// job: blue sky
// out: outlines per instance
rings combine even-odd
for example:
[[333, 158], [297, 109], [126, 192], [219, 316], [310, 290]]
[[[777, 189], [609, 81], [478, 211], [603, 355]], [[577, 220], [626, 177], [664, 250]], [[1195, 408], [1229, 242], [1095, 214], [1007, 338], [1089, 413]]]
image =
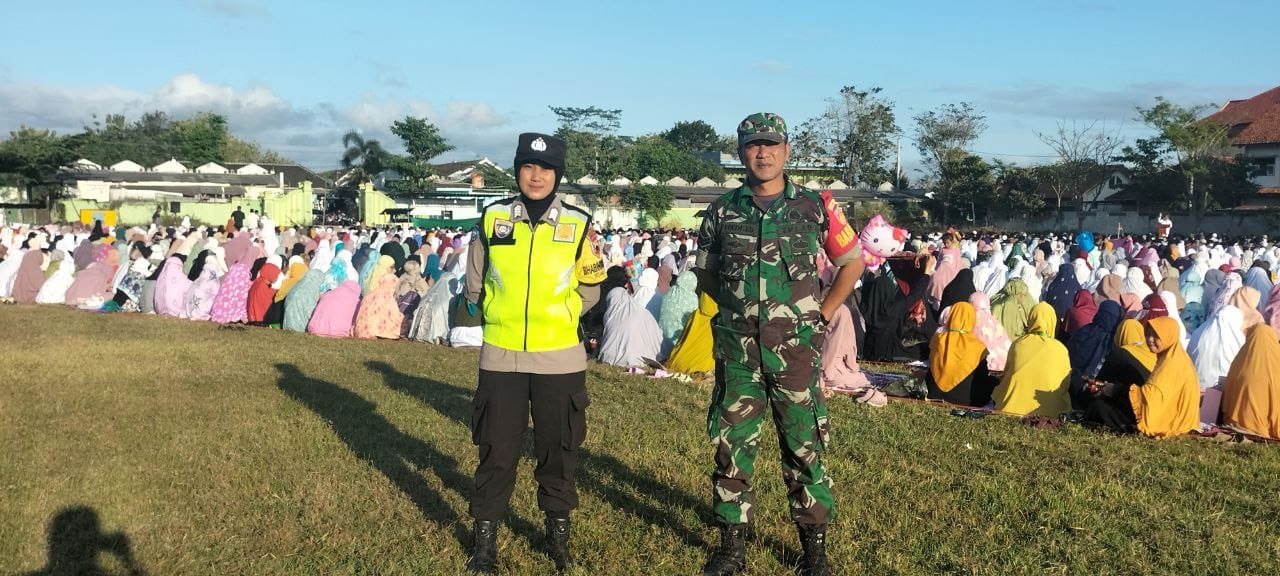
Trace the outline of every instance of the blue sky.
[[1280, 57], [1268, 28], [1256, 23], [1280, 21], [1280, 3], [1273, 0], [1196, 1], [1172, 0], [1030, 0], [854, 2], [607, 2], [385, 2], [193, 0], [24, 2], [6, 8], [7, 31], [0, 38], [0, 131], [28, 125], [74, 131], [97, 115], [120, 112], [133, 116], [158, 107], [180, 117], [208, 109], [228, 115], [233, 131], [319, 170], [337, 166], [341, 134], [350, 127], [394, 145], [386, 125], [408, 114], [430, 117], [459, 149], [444, 159], [487, 157], [508, 165], [517, 132], [556, 128], [547, 105], [621, 108], [624, 135], [659, 132], [679, 120], [703, 119], [729, 134], [744, 115], [761, 109], [779, 113], [794, 125], [818, 113], [842, 85], [880, 86], [896, 106], [907, 168], [918, 164], [910, 142], [913, 115], [948, 102], [970, 101], [988, 116], [989, 128], [972, 150], [1023, 164], [1044, 162], [1049, 151], [1034, 134], [1055, 129], [1058, 122], [1096, 122], [1131, 139], [1147, 132], [1134, 118], [1134, 106], [1149, 105], [1158, 94], [1183, 104], [1218, 103], [1251, 96], [1280, 83], [1275, 73]]

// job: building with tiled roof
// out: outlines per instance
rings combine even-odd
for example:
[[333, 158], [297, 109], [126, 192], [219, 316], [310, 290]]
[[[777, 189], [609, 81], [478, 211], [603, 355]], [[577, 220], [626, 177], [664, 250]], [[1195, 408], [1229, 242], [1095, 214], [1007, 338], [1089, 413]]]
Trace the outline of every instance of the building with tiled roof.
[[1255, 167], [1254, 182], [1259, 185], [1261, 194], [1280, 194], [1280, 86], [1247, 99], [1230, 101], [1217, 112], [1205, 119], [1228, 127], [1227, 136], [1231, 144], [1247, 157]]

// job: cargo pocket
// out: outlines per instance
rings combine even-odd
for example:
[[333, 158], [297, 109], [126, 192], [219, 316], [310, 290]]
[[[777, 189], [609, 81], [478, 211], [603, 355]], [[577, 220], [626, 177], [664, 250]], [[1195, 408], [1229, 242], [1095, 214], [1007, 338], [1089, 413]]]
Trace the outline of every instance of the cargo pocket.
[[480, 390], [478, 390], [472, 402], [472, 413], [470, 422], [472, 443], [477, 446], [487, 444], [489, 436], [486, 429], [486, 418], [489, 400], [487, 394], [482, 395]]
[[586, 438], [586, 419], [585, 412], [590, 403], [590, 399], [587, 391], [583, 390], [570, 395], [571, 404], [568, 416], [568, 424], [566, 428], [566, 433], [562, 435], [562, 447], [566, 450], [575, 451], [583, 444]]
[[816, 439], [819, 444], [819, 449], [824, 452], [830, 441], [830, 425], [828, 412], [825, 401], [822, 397], [822, 393], [819, 384], [815, 382], [810, 388], [810, 396], [813, 407], [814, 425], [817, 435]]
[[706, 422], [706, 431], [708, 440], [714, 442], [719, 437], [719, 425], [721, 413], [721, 406], [725, 392], [722, 378], [716, 377], [716, 383], [714, 386]]

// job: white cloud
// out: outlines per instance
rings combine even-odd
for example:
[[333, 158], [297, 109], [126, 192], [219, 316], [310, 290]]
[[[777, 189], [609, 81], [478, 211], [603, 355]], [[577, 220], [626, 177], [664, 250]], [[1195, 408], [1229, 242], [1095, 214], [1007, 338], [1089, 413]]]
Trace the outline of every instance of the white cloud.
[[390, 133], [389, 124], [406, 116], [427, 117], [457, 149], [441, 159], [452, 160], [487, 156], [498, 161], [511, 153], [516, 132], [509, 117], [483, 102], [458, 100], [443, 103], [442, 112], [430, 101], [381, 98], [368, 94], [349, 104], [323, 103], [306, 107], [286, 100], [266, 86], [243, 88], [209, 82], [194, 74], [179, 74], [150, 92], [115, 86], [59, 86], [29, 83], [0, 82], [0, 129], [6, 132], [22, 125], [54, 129], [61, 133], [72, 133], [109, 114], [123, 114], [132, 120], [149, 111], [162, 110], [174, 118], [185, 118], [200, 112], [214, 112], [226, 116], [233, 133], [316, 169], [333, 168], [341, 154], [341, 135], [352, 128], [371, 138], [380, 139], [388, 149], [399, 150], [399, 140]]

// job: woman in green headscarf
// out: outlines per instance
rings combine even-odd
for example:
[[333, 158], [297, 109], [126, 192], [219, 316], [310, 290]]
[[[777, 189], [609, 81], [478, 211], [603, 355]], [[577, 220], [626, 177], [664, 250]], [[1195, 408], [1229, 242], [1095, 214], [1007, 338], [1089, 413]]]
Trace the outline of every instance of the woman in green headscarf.
[[1020, 278], [1014, 278], [1009, 280], [997, 295], [991, 301], [993, 314], [1005, 329], [1011, 340], [1015, 341], [1026, 333], [1029, 316], [1037, 301], [1030, 294], [1026, 283]]
[[684, 273], [679, 275], [662, 301], [658, 322], [663, 337], [661, 353], [665, 358], [679, 338], [689, 317], [698, 307], [698, 297], [696, 292], [697, 280], [693, 273]]
[[1016, 269], [1018, 262], [1028, 260], [1022, 241], [1014, 241], [1009, 257], [1006, 260], [1006, 266], [1011, 270]]

